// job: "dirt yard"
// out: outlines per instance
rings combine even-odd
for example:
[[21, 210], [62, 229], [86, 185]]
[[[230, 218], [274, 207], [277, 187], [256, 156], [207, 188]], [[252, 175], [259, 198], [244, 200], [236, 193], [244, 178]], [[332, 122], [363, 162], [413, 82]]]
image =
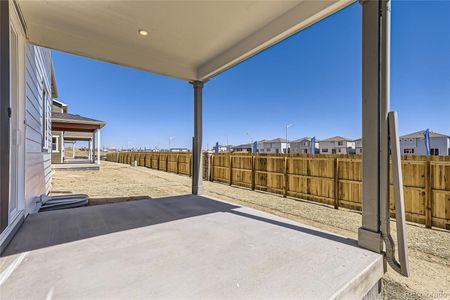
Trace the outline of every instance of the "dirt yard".
[[[92, 198], [91, 205], [148, 198], [154, 198], [191, 193], [190, 177], [150, 169], [143, 167], [136, 167], [108, 162], [102, 162], [100, 171], [74, 171], [58, 170], [54, 173], [52, 194], [81, 193], [87, 194]], [[408, 224], [408, 239], [411, 274], [410, 278], [404, 278], [393, 271], [389, 268], [384, 278], [385, 282], [385, 298], [390, 299], [450, 299], [450, 232], [438, 229], [427, 229], [420, 225]], [[361, 224], [361, 217], [359, 213], [341, 209], [337, 210], [333, 208], [315, 203], [264, 193], [218, 183], [204, 182], [205, 194], [250, 207], [284, 217], [356, 239], [358, 228]], [[395, 229], [395, 223], [390, 226]]]

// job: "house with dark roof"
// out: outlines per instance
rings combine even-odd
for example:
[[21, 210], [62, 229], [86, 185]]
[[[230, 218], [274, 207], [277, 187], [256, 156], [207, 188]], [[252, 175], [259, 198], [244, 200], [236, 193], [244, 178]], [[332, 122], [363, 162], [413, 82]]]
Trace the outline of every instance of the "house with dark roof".
[[[105, 122], [98, 120], [74, 114], [68, 112], [68, 105], [58, 100], [53, 99], [52, 104], [52, 126], [52, 145], [51, 149], [52, 153], [52, 163], [55, 164], [80, 161], [99, 164], [100, 162], [100, 131], [106, 124]], [[83, 142], [87, 143], [87, 152], [80, 156], [76, 155], [75, 148], [75, 144], [78, 142]], [[70, 155], [66, 155], [66, 146], [71, 145]]]
[[319, 146], [318, 142], [314, 140], [314, 147], [312, 147], [313, 139], [310, 137], [302, 137], [304, 138], [297, 139], [289, 142], [289, 152], [293, 154], [315, 154], [317, 150], [318, 153]]
[[340, 136], [335, 136], [330, 138], [322, 140], [319, 141], [319, 150], [320, 154], [355, 154], [355, 141], [352, 139]]
[[355, 154], [360, 155], [364, 154], [363, 153], [362, 140], [362, 138], [360, 138], [355, 140], [354, 139], [355, 145]]
[[261, 153], [272, 153], [276, 154], [281, 153], [288, 153], [288, 151], [287, 140], [283, 138], [274, 138], [276, 139], [267, 140], [263, 140], [259, 142], [258, 143], [258, 152]]
[[[427, 155], [426, 147], [425, 142], [425, 130], [421, 130], [416, 132], [404, 135], [400, 137], [400, 146], [401, 154], [406, 155]], [[450, 139], [449, 135], [434, 132], [430, 131], [430, 154], [432, 155], [441, 156], [450, 155]]]

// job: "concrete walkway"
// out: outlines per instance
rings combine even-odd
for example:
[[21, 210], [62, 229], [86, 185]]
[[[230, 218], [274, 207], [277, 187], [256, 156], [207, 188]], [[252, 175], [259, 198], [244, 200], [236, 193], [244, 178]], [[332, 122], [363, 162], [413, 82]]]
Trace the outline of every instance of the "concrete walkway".
[[204, 197], [187, 195], [149, 200], [143, 200], [40, 213], [29, 216], [0, 259], [0, 294], [3, 299], [43, 299], [48, 298], [75, 299], [186, 298], [287, 298], [326, 299], [338, 297], [361, 298], [376, 284], [383, 274], [381, 256], [357, 247], [355, 241], [285, 219], [251, 209]]

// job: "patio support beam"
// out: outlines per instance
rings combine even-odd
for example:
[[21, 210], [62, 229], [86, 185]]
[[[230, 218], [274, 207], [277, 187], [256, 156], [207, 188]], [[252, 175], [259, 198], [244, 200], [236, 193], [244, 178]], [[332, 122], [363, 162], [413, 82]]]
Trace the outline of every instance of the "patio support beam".
[[96, 164], [96, 154], [95, 150], [96, 140], [96, 132], [93, 132], [92, 144], [91, 151], [92, 159], [92, 163]]
[[380, 210], [388, 201], [389, 193], [389, 158], [387, 117], [389, 110], [389, 80], [390, 64], [389, 55], [390, 51], [389, 34], [390, 9], [388, 0], [361, 0], [363, 17], [362, 24], [362, 44], [362, 119], [363, 169], [362, 227], [359, 228], [358, 237], [358, 242], [361, 247], [380, 253], [383, 248], [381, 233], [381, 218], [386, 214]]
[[203, 192], [202, 164], [202, 132], [202, 100], [203, 82], [199, 81], [193, 81], [192, 84], [194, 88], [194, 135], [192, 148], [192, 194], [197, 195], [201, 195]]
[[64, 163], [65, 154], [64, 151], [65, 153], [64, 137], [64, 131], [62, 131], [61, 134], [61, 141], [60, 158], [60, 163]]
[[10, 1], [0, 1], [0, 234], [8, 225], [10, 190], [10, 117], [11, 113], [10, 102], [10, 37], [9, 39], [10, 31], [9, 27], [10, 21], [9, 10]]
[[97, 140], [96, 138], [97, 144], [97, 162], [95, 163], [100, 164], [100, 154], [101, 156], [100, 149], [100, 129], [99, 129], [95, 132], [97, 132]]

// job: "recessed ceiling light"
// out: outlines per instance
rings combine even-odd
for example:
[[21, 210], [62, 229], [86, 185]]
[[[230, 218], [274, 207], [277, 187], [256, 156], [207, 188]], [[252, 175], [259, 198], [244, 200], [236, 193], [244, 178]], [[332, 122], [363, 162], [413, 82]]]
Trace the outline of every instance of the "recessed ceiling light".
[[138, 32], [139, 34], [143, 36], [147, 36], [148, 35], [148, 31], [147, 31], [143, 29], [139, 29]]

